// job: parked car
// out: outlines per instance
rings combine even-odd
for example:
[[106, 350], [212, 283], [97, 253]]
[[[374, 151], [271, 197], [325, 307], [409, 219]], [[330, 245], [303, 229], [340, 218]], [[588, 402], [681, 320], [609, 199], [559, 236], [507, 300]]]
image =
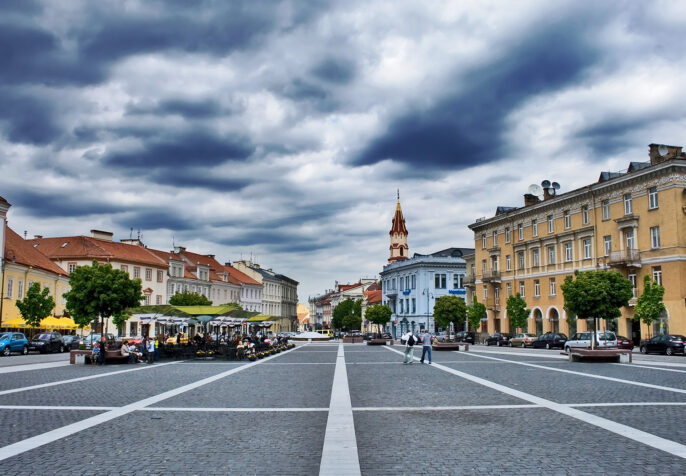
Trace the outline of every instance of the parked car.
[[492, 345], [503, 346], [508, 346], [511, 338], [511, 335], [496, 332], [486, 339], [486, 345], [488, 346]]
[[57, 332], [52, 332], [50, 333], [42, 333], [33, 337], [29, 343], [29, 351], [37, 351], [41, 353], [52, 352], [65, 352], [65, 347], [62, 335]]
[[461, 331], [456, 334], [455, 340], [458, 342], [466, 342], [471, 344], [475, 344], [476, 338], [476, 334], [475, 332], [467, 331]]
[[678, 353], [684, 354], [685, 352], [686, 337], [682, 335], [676, 335], [666, 334], [657, 336], [642, 342], [640, 348], [641, 353], [663, 353], [667, 355], [672, 355]]
[[534, 348], [544, 348], [548, 349], [559, 348], [561, 349], [565, 347], [565, 343], [567, 342], [567, 337], [565, 334], [548, 332], [539, 336], [536, 340], [533, 341], [532, 346]]
[[[91, 349], [94, 342], [100, 342], [102, 334], [98, 333], [91, 333], [91, 334], [83, 338], [83, 342], [86, 346], [87, 349]], [[106, 344], [113, 344], [116, 340], [114, 335], [110, 333], [106, 333]]]
[[6, 356], [10, 356], [12, 352], [20, 352], [24, 355], [28, 354], [28, 345], [29, 343], [26, 337], [23, 333], [13, 333], [3, 333], [0, 337], [0, 354]]
[[76, 335], [64, 335], [63, 338], [64, 345], [66, 350], [78, 350], [81, 340], [80, 341], [80, 336]]
[[[578, 332], [567, 341], [564, 347], [565, 351], [569, 353], [570, 348], [582, 348], [586, 349], [591, 348], [591, 339], [592, 331], [586, 331], [584, 332]], [[598, 348], [617, 348], [617, 338], [613, 331], [596, 331], [596, 341], [598, 345]]]
[[363, 335], [363, 340], [368, 340], [376, 338], [376, 333], [372, 332], [368, 332]]
[[526, 333], [520, 333], [515, 335], [512, 339], [510, 339], [509, 345], [512, 347], [525, 347], [529, 346], [530, 348], [533, 344], [533, 342], [538, 337], [534, 334]]
[[634, 348], [634, 344], [632, 340], [626, 337], [622, 336], [617, 336], [617, 347], [620, 349], [628, 349], [630, 350]]
[[384, 333], [382, 333], [382, 338], [388, 340], [393, 339], [392, 335], [390, 333], [386, 332]]

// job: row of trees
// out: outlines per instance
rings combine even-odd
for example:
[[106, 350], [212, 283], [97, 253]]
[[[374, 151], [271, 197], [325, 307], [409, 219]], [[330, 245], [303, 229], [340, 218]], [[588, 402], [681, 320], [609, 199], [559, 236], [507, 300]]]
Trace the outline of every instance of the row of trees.
[[[627, 305], [633, 296], [633, 284], [618, 272], [604, 271], [591, 271], [583, 272], [575, 271], [574, 276], [567, 276], [561, 287], [570, 325], [574, 319], [601, 319], [611, 320], [621, 316], [620, 308]], [[446, 295], [437, 299], [434, 306], [433, 315], [436, 322], [441, 328], [447, 328], [452, 323], [455, 329], [462, 327], [466, 320], [473, 329], [478, 329], [482, 320], [486, 315], [486, 307], [474, 297], [472, 304], [468, 306], [463, 298], [452, 295]], [[664, 287], [653, 282], [647, 274], [644, 278], [644, 292], [638, 297], [633, 318], [649, 326], [658, 319], [665, 310], [663, 302]], [[349, 299], [342, 302], [334, 309], [332, 317], [332, 327], [336, 329], [360, 329], [361, 321], [361, 300], [355, 301]], [[525, 329], [530, 312], [524, 299], [518, 293], [508, 297], [506, 303], [507, 314], [511, 329]], [[381, 326], [388, 322], [392, 314], [391, 308], [384, 305], [376, 305], [367, 309], [365, 316], [371, 323]]]

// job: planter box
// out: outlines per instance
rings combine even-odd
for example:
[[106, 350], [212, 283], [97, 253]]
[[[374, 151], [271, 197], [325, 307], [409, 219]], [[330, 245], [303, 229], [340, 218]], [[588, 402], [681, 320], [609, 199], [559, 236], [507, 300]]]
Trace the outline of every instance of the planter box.
[[468, 351], [469, 345], [468, 343], [446, 342], [435, 342], [432, 346], [432, 350], [441, 351], [459, 351], [462, 345], [464, 351]]
[[630, 350], [610, 349], [593, 350], [587, 349], [582, 349], [570, 349], [569, 358], [569, 362], [588, 361], [597, 361], [627, 363], [632, 362], [632, 354]]
[[363, 340], [362, 336], [346, 336], [344, 337], [343, 338], [343, 343], [359, 343], [363, 342]]
[[[81, 364], [89, 362], [92, 354], [92, 350], [70, 350], [70, 364]], [[77, 356], [79, 357], [77, 360]]]
[[387, 343], [386, 339], [370, 339], [367, 341], [367, 345], [387, 345]]

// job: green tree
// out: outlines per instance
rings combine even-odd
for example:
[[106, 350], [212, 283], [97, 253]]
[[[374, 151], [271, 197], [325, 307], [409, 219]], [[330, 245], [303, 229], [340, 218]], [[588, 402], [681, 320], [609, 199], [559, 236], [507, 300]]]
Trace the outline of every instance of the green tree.
[[[589, 271], [583, 272], [575, 271], [573, 276], [567, 276], [561, 287], [564, 296], [565, 308], [570, 315], [575, 315], [581, 319], [594, 319], [593, 332], [596, 328], [595, 319], [602, 318], [608, 320], [621, 317], [620, 307], [626, 306], [633, 295], [633, 284], [618, 272], [610, 271]], [[592, 338], [592, 345], [595, 349], [595, 338]]]
[[478, 302], [476, 296], [473, 296], [473, 301], [472, 305], [468, 306], [467, 311], [467, 318], [470, 325], [475, 331], [479, 330], [482, 319], [487, 316], [486, 308], [484, 304]]
[[650, 275], [644, 275], [644, 290], [637, 300], [635, 309], [635, 313], [631, 318], [635, 320], [641, 320], [644, 324], [648, 325], [649, 333], [649, 338], [651, 335], [652, 323], [658, 319], [665, 310], [663, 299], [665, 291], [664, 287], [651, 280]]
[[47, 287], [41, 291], [39, 282], [34, 282], [28, 289], [24, 300], [16, 300], [16, 305], [20, 312], [25, 322], [32, 327], [39, 327], [41, 320], [49, 316], [55, 305], [54, 299], [50, 295]]
[[467, 316], [467, 307], [463, 298], [452, 295], [446, 295], [438, 298], [435, 302], [433, 313], [434, 318], [440, 327], [444, 328], [448, 328], [451, 322], [454, 326], [454, 331], [464, 324]]
[[361, 317], [351, 314], [349, 314], [343, 318], [343, 326], [349, 330], [360, 330], [362, 321]]
[[361, 317], [361, 300], [353, 300], [349, 298], [339, 303], [333, 310], [332, 315], [331, 324], [334, 329], [340, 329], [346, 326], [343, 321], [346, 316], [351, 315], [358, 317]]
[[506, 302], [507, 316], [510, 322], [510, 327], [512, 332], [516, 332], [516, 329], [520, 329], [524, 330], [527, 326], [527, 320], [531, 310], [526, 308], [526, 301], [521, 296], [519, 292], [515, 295], [511, 295], [508, 297]]
[[68, 311], [78, 326], [82, 328], [99, 317], [103, 320], [112, 317], [115, 324], [119, 327], [128, 319], [127, 309], [140, 305], [140, 301], [144, 298], [141, 293], [141, 279], [131, 280], [127, 272], [113, 269], [110, 264], [100, 264], [94, 260], [91, 266], [78, 266], [70, 275], [70, 291], [64, 294]]
[[191, 306], [212, 305], [212, 301], [211, 301], [205, 296], [201, 294], [194, 292], [184, 291], [184, 292], [176, 294], [169, 299], [169, 304], [176, 306]]
[[381, 327], [389, 321], [392, 314], [390, 307], [386, 305], [374, 305], [367, 308], [365, 314], [365, 318], [371, 322], [377, 325], [377, 330], [380, 335], [381, 332]]

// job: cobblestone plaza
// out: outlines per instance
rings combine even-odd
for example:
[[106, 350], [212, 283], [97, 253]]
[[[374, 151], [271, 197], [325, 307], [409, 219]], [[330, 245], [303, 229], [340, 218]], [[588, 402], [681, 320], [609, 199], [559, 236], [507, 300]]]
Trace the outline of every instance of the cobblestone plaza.
[[26, 364], [25, 357], [2, 360], [0, 394], [0, 458], [7, 474], [332, 474], [627, 474], [683, 474], [686, 460], [686, 360], [682, 357], [635, 356], [633, 364], [571, 363], [557, 351], [473, 347], [467, 352], [434, 352], [432, 366], [419, 364], [417, 348], [414, 365], [402, 365], [402, 347], [314, 342], [257, 362], [194, 361], [164, 362], [148, 366], [109, 365], [104, 367], [69, 365], [65, 361]]

